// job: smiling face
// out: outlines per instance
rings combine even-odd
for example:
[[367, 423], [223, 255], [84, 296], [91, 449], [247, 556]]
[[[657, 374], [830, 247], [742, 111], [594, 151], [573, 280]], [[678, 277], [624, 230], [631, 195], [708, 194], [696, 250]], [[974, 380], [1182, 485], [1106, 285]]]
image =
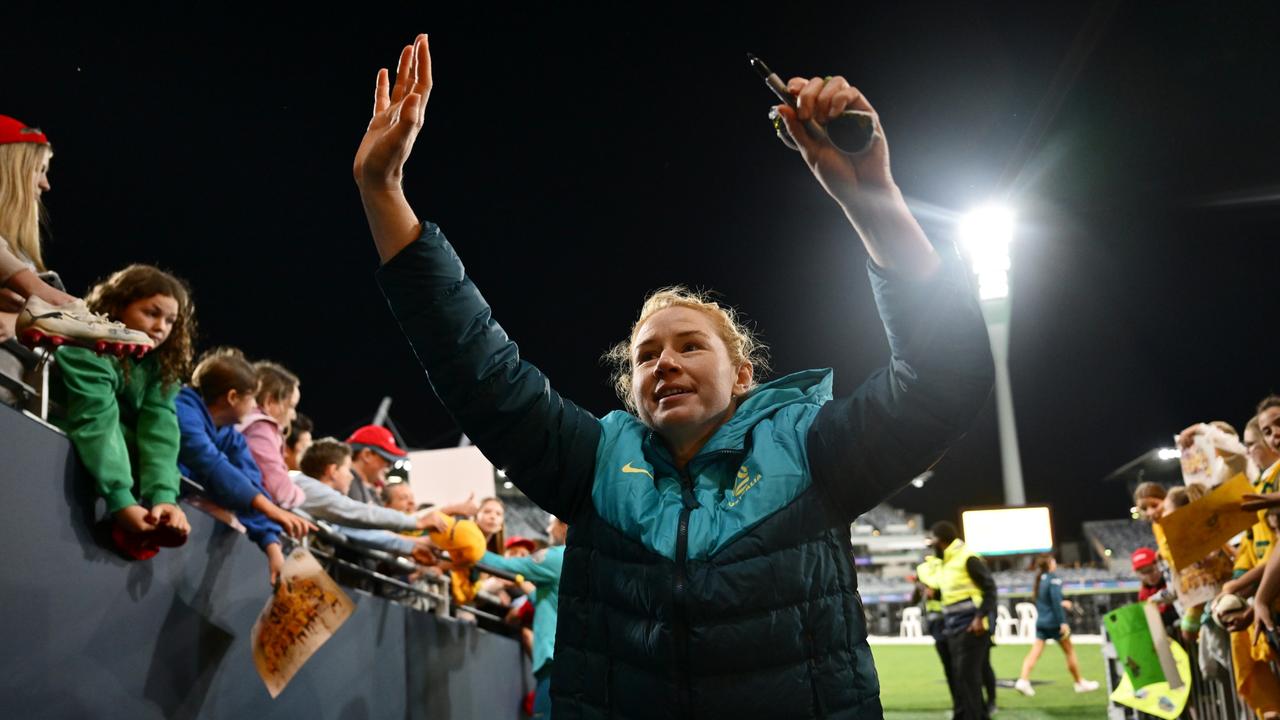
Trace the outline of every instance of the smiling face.
[[1263, 439], [1273, 452], [1280, 452], [1280, 407], [1268, 407], [1259, 413], [1257, 417], [1259, 428]]
[[751, 385], [752, 367], [748, 362], [735, 367], [713, 321], [706, 313], [687, 307], [673, 306], [654, 313], [637, 330], [632, 346], [632, 400], [641, 420], [674, 446], [682, 446], [692, 442], [703, 442], [731, 417], [736, 407], [735, 398], [745, 394]]
[[1280, 458], [1262, 437], [1255, 420], [1249, 424], [1244, 431], [1243, 442], [1248, 456], [1259, 470], [1266, 470]]

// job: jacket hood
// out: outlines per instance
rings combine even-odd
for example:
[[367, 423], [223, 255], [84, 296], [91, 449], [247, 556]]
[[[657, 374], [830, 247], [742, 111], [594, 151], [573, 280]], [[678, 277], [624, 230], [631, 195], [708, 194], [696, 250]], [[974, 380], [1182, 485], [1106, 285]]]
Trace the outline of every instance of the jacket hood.
[[829, 369], [811, 369], [790, 374], [758, 386], [743, 400], [730, 419], [718, 429], [699, 453], [699, 455], [720, 450], [743, 448], [746, 436], [760, 422], [787, 406], [798, 404], [820, 405], [832, 399], [833, 372]]

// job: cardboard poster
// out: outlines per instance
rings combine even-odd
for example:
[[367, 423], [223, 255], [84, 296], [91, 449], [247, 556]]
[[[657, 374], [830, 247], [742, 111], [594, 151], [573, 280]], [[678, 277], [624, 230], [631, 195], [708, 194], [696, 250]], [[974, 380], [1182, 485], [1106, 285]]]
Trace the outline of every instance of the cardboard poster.
[[1131, 687], [1137, 689], [1154, 683], [1169, 682], [1149, 625], [1145, 607], [1149, 603], [1134, 603], [1114, 610], [1103, 617], [1106, 631], [1115, 649], [1118, 664], [1122, 667]]
[[1174, 720], [1181, 716], [1188, 700], [1191, 688], [1190, 675], [1190, 659], [1184, 649], [1176, 642], [1170, 641], [1169, 646], [1178, 674], [1177, 688], [1170, 687], [1170, 683], [1166, 681], [1154, 683], [1135, 689], [1132, 682], [1127, 674], [1123, 674], [1110, 698], [1114, 702], [1166, 720]]
[[354, 610], [354, 604], [305, 548], [297, 547], [286, 558], [277, 587], [252, 628], [251, 641], [254, 663], [272, 698], [277, 697], [302, 666], [337, 630]]
[[1257, 513], [1241, 510], [1240, 506], [1244, 495], [1255, 492], [1245, 475], [1241, 473], [1215, 488], [1202, 498], [1165, 515], [1153, 528], [1159, 540], [1162, 533], [1167, 544], [1168, 558], [1179, 572], [1204, 559], [1227, 543], [1231, 538], [1255, 524], [1258, 519]]

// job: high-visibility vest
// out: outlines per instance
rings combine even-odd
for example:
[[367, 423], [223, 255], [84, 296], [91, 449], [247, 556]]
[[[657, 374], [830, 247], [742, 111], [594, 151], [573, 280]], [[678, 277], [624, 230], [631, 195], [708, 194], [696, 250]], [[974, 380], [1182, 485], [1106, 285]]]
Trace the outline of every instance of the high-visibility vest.
[[982, 592], [973, 581], [966, 566], [968, 558], [977, 556], [962, 540], [956, 539], [946, 549], [942, 558], [940, 582], [942, 593], [942, 604], [947, 606], [970, 599], [975, 606], [981, 606], [983, 598]]
[[940, 584], [942, 560], [932, 554], [916, 567], [917, 578], [919, 582], [935, 591], [934, 596], [926, 601], [925, 608], [926, 612], [931, 613], [941, 612], [943, 605], [939, 595], [936, 591], [940, 590]]

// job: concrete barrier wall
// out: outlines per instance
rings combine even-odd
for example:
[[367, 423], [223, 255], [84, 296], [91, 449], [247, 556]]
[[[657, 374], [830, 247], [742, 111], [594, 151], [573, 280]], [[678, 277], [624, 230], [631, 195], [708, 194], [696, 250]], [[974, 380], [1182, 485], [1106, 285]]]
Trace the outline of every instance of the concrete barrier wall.
[[0, 405], [0, 553], [4, 557], [0, 585], [0, 718], [338, 718], [516, 718], [521, 697], [533, 685], [517, 642], [464, 624], [411, 610], [361, 592], [349, 591], [358, 609], [273, 701], [253, 667], [248, 642], [250, 629], [270, 593], [264, 555], [245, 537], [185, 504], [193, 529], [188, 543], [145, 562], [128, 562], [110, 550], [103, 536], [105, 510], [65, 435]]

